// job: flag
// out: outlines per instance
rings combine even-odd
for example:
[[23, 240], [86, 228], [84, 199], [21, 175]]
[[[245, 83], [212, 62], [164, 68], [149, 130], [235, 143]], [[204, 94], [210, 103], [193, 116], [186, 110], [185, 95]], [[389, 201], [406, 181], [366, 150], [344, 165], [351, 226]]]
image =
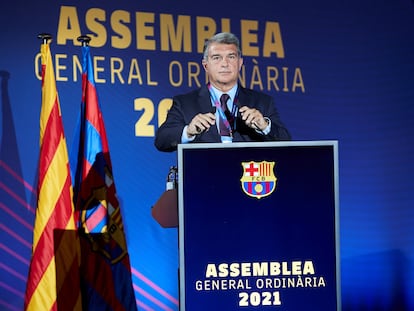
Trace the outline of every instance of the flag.
[[37, 204], [34, 227], [32, 254], [27, 282], [24, 306], [25, 310], [81, 310], [81, 303], [79, 273], [79, 242], [77, 235], [73, 201], [73, 190], [68, 155], [54, 73], [49, 44], [45, 42], [41, 46], [42, 78], [42, 102], [40, 118], [40, 152], [38, 172], [37, 199]]
[[74, 188], [74, 196], [75, 208], [79, 215], [79, 222], [81, 246], [81, 275], [83, 306], [85, 310], [137, 310], [132, 281], [130, 264], [120, 206], [117, 196], [112, 170], [112, 166], [104, 122], [98, 99], [93, 73], [93, 68], [89, 46], [82, 46], [82, 93], [81, 108], [78, 131], [79, 136], [74, 140], [77, 144], [76, 160], [72, 162], [75, 179]]

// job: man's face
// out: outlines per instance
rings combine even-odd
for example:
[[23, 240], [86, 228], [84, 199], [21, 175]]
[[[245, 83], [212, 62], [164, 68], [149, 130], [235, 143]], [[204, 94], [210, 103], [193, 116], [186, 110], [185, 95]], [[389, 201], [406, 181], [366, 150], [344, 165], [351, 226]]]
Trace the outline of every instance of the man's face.
[[219, 89], [226, 91], [236, 84], [238, 79], [240, 69], [243, 63], [243, 59], [238, 55], [236, 46], [232, 44], [226, 44], [212, 43], [209, 48], [208, 52], [208, 56], [207, 60], [203, 60], [203, 65], [205, 69], [209, 79], [210, 83]]

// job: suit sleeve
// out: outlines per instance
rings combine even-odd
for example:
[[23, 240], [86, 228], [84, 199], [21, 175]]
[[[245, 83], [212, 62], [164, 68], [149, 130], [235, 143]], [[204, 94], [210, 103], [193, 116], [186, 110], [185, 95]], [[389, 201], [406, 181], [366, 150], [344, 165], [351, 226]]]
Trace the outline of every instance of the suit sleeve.
[[186, 120], [183, 110], [182, 103], [178, 97], [174, 97], [172, 105], [167, 115], [166, 121], [160, 126], [156, 133], [155, 138], [154, 144], [156, 148], [160, 151], [170, 152], [176, 150], [178, 145], [181, 141], [182, 132], [184, 128], [189, 122], [189, 120]]
[[286, 127], [282, 122], [279, 115], [272, 97], [271, 99], [271, 96], [269, 101], [268, 108], [268, 112], [262, 112], [262, 113], [264, 117], [268, 117], [271, 121], [271, 128], [269, 134], [265, 135], [269, 138], [269, 140], [283, 141], [287, 141], [291, 140], [291, 136], [290, 133]]

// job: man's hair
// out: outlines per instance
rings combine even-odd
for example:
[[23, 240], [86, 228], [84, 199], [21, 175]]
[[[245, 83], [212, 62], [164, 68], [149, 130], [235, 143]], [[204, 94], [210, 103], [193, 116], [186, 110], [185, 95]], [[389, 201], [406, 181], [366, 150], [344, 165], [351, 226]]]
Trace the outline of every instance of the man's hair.
[[207, 40], [204, 45], [203, 59], [206, 60], [208, 59], [208, 52], [209, 48], [212, 43], [227, 44], [235, 45], [237, 49], [238, 55], [240, 58], [241, 56], [241, 51], [239, 39], [234, 34], [227, 32], [221, 32], [223, 33], [218, 33], [216, 34], [212, 37]]

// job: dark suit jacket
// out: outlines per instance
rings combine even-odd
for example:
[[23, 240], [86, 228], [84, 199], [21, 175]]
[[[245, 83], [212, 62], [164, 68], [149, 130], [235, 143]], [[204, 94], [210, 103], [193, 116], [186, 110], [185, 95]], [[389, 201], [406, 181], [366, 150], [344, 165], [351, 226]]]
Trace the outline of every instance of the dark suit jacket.
[[[156, 148], [161, 151], [173, 151], [177, 149], [177, 146], [181, 141], [182, 132], [184, 127], [189, 124], [193, 117], [199, 113], [215, 112], [215, 107], [212, 106], [209, 90], [206, 85], [189, 93], [173, 97], [173, 104], [167, 115], [167, 119], [159, 128], [156, 134], [155, 141]], [[290, 140], [291, 136], [280, 120], [272, 97], [260, 92], [244, 88], [239, 85], [238, 106], [240, 107], [244, 106], [253, 107], [260, 111], [266, 117], [270, 118], [271, 122], [271, 130], [269, 134], [265, 135], [258, 133], [253, 129], [246, 126], [239, 116], [236, 116], [236, 128], [233, 134], [233, 142], [264, 141]], [[209, 131], [204, 132], [197, 136], [192, 143], [222, 142], [216, 126], [212, 126]]]

